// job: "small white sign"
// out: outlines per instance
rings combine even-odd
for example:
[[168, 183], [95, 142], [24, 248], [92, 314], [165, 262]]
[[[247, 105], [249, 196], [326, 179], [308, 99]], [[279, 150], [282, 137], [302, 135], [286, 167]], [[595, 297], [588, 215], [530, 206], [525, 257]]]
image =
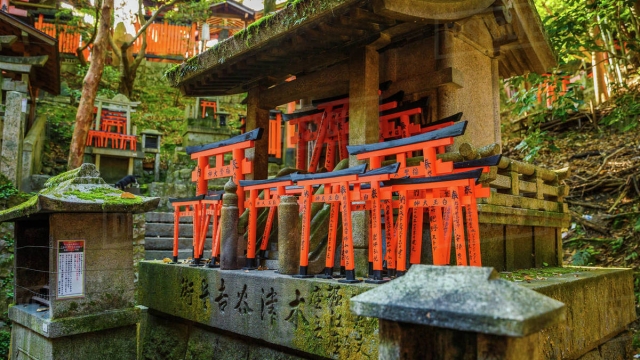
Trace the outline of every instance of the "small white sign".
[[47, 324], [46, 322], [42, 324], [42, 330], [44, 333], [48, 333], [48, 322]]
[[21, 107], [21, 111], [22, 113], [26, 113], [27, 111], [27, 100], [25, 97], [23, 100], [22, 98]]
[[85, 240], [60, 240], [58, 243], [58, 271], [57, 298], [62, 298], [79, 297], [84, 296], [84, 252]]

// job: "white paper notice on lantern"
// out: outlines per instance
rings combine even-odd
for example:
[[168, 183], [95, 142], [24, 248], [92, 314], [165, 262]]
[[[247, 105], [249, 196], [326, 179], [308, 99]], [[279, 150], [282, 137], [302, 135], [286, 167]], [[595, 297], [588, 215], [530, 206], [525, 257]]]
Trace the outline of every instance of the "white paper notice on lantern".
[[85, 240], [58, 240], [58, 265], [57, 269], [58, 273], [57, 290], [57, 298], [63, 298], [80, 297], [84, 296], [84, 281], [85, 259], [84, 253], [85, 247]]
[[204, 23], [202, 26], [201, 40], [206, 41], [210, 40], [210, 27], [208, 23]]

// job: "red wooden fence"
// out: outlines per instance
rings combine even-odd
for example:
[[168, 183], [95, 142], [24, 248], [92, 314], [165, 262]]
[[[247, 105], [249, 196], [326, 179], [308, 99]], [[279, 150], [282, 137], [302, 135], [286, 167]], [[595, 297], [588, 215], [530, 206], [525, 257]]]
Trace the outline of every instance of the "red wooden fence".
[[[196, 28], [195, 24], [187, 26], [179, 25], [172, 25], [165, 23], [154, 23], [149, 26], [146, 31], [147, 43], [146, 52], [147, 56], [170, 57], [181, 57], [180, 61], [184, 58], [188, 58], [197, 54], [199, 49], [198, 42], [195, 41], [196, 32]], [[44, 22], [42, 16], [35, 24], [35, 28], [59, 40], [59, 53], [75, 54], [77, 48], [83, 44], [82, 36], [78, 33], [75, 27], [67, 25], [57, 25]], [[138, 53], [142, 45], [142, 38], [138, 38], [134, 44], [133, 49], [133, 53]], [[136, 30], [140, 28], [140, 24], [136, 24]], [[89, 57], [87, 52], [84, 57]]]

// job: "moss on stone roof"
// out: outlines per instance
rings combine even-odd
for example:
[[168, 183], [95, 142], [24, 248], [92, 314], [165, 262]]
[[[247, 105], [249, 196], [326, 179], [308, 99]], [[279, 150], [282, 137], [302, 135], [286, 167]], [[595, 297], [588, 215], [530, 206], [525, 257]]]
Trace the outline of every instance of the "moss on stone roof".
[[132, 212], [134, 213], [150, 211], [156, 208], [160, 198], [149, 198], [128, 194], [107, 184], [101, 177], [93, 164], [83, 164], [82, 166], [49, 179], [42, 190], [25, 202], [9, 209], [0, 212], [0, 221], [10, 221], [30, 216], [30, 215], [42, 212]]
[[223, 64], [232, 58], [263, 45], [268, 41], [296, 28], [323, 14], [331, 12], [342, 6], [348, 6], [361, 0], [295, 0], [282, 10], [264, 17], [253, 23], [244, 30], [237, 33], [232, 37], [221, 42], [204, 52], [189, 59], [185, 62], [166, 71], [165, 75], [172, 85], [177, 87], [184, 81], [218, 65]]

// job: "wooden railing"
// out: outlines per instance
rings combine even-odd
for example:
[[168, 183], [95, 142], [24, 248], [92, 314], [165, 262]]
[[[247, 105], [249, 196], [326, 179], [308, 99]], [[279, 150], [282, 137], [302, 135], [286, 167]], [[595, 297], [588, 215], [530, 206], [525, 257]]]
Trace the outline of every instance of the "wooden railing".
[[75, 27], [67, 25], [57, 25], [50, 23], [46, 23], [40, 20], [35, 23], [35, 28], [44, 33], [59, 40], [59, 49], [60, 53], [66, 53], [75, 54], [77, 48], [81, 46], [82, 39], [80, 34]]
[[[198, 43], [195, 41], [196, 31], [195, 23], [191, 26], [173, 25], [165, 23], [160, 24], [155, 23], [148, 26], [146, 35], [147, 45], [145, 53], [147, 57], [162, 57], [180, 61], [193, 56], [197, 54], [199, 49]], [[81, 35], [75, 27], [67, 25], [57, 25], [50, 23], [45, 23], [42, 18], [35, 22], [35, 28], [59, 40], [59, 53], [76, 54], [76, 49], [84, 43]], [[142, 45], [142, 38], [138, 38], [134, 44], [133, 49], [133, 53], [138, 53]], [[140, 25], [136, 25], [136, 29], [139, 29]], [[84, 58], [88, 58], [88, 51]]]
[[[172, 25], [165, 23], [153, 23], [146, 30], [147, 41], [146, 54], [160, 56], [181, 56], [186, 59], [197, 54], [199, 49], [198, 44], [195, 40], [196, 32], [196, 28], [195, 23], [189, 26], [177, 25]], [[134, 44], [133, 49], [133, 53], [138, 53], [142, 45], [142, 38], [138, 38]], [[140, 28], [140, 24], [136, 24], [136, 31]]]

